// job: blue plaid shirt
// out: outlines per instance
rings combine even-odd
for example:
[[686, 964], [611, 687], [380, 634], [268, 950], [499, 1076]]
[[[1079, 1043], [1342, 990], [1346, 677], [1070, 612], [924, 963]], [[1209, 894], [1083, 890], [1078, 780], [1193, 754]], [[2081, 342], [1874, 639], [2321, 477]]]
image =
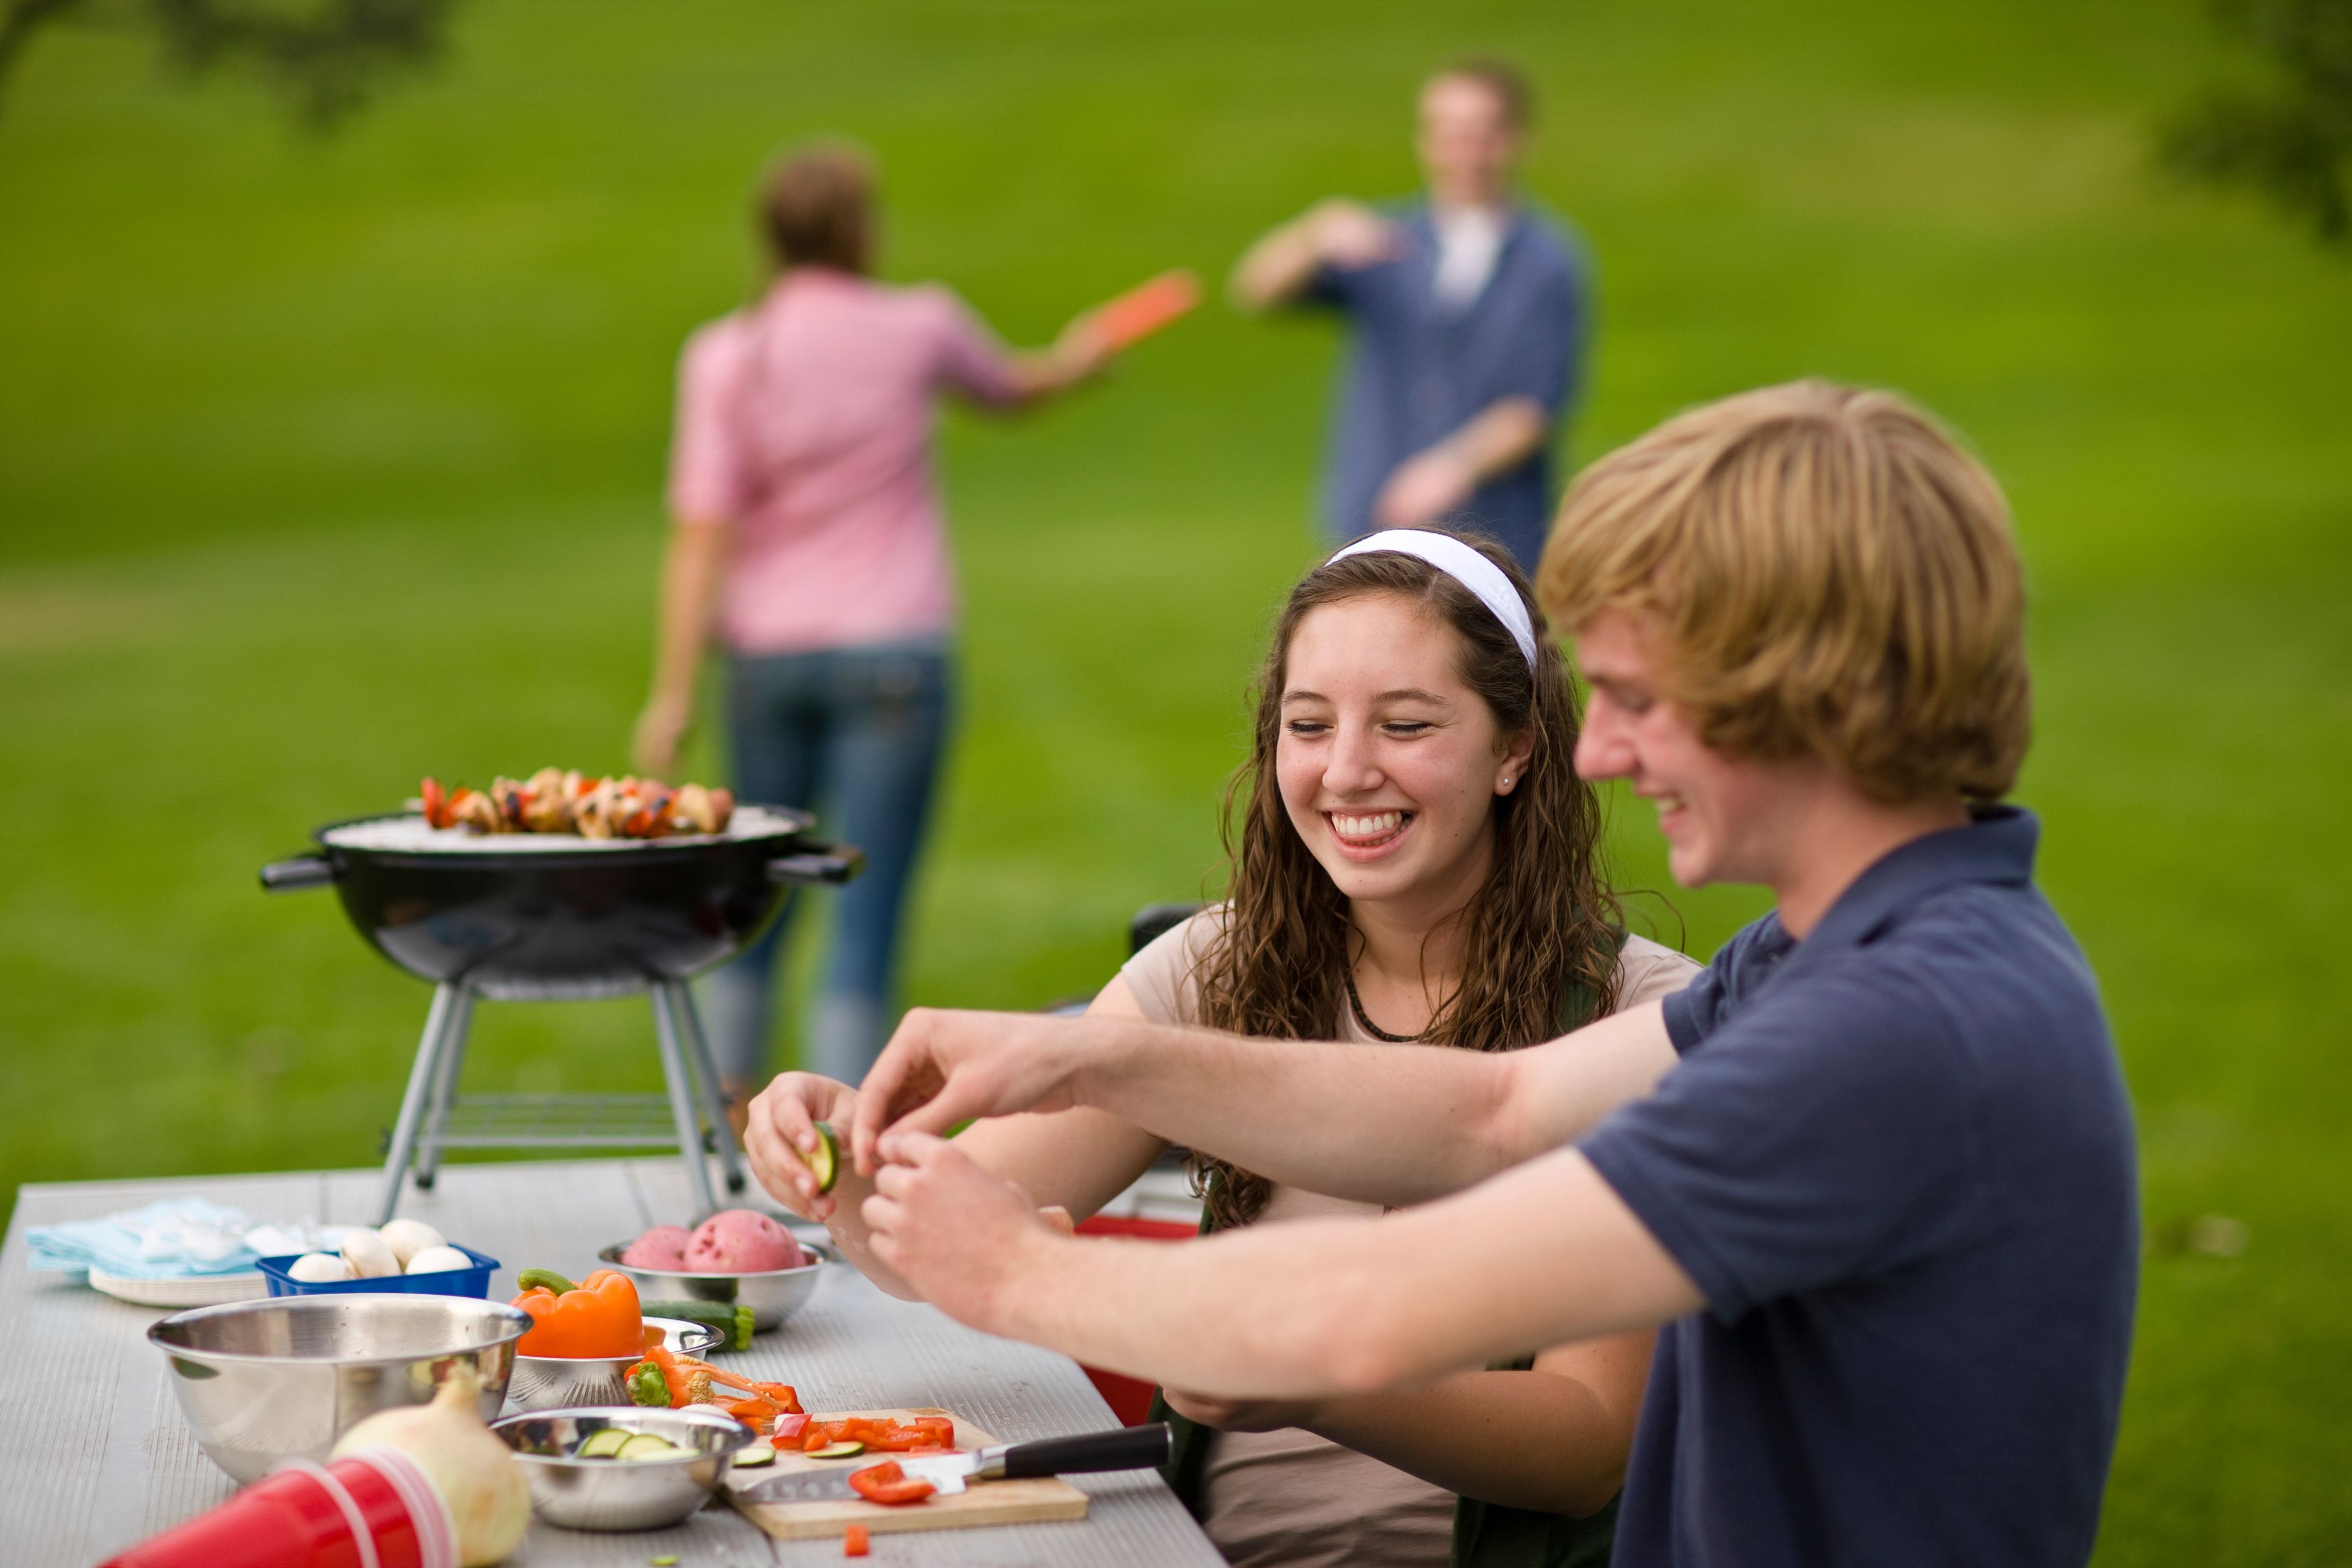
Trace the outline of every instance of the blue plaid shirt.
[[[1372, 531], [1371, 508], [1383, 484], [1402, 461], [1454, 433], [1500, 398], [1523, 395], [1539, 404], [1556, 424], [1574, 405], [1590, 315], [1586, 264], [1578, 240], [1565, 225], [1522, 205], [1515, 209], [1490, 279], [1466, 308], [1449, 311], [1433, 297], [1439, 243], [1425, 202], [1389, 210], [1406, 238], [1398, 256], [1353, 270], [1326, 267], [1313, 279], [1305, 299], [1346, 313], [1353, 331], [1343, 369], [1339, 415], [1331, 431], [1323, 495], [1324, 519], [1341, 542]], [[1553, 487], [1549, 441], [1526, 461], [1482, 484], [1457, 512], [1441, 521], [1484, 529], [1503, 542], [1531, 574], [1549, 525]]]

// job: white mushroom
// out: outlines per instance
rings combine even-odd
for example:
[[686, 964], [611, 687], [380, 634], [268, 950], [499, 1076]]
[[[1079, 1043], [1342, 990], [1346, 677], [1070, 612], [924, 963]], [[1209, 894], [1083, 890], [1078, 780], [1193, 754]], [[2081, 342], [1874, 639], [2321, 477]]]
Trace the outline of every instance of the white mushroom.
[[373, 1229], [357, 1228], [346, 1234], [341, 1243], [341, 1257], [350, 1267], [352, 1279], [367, 1279], [394, 1276], [401, 1272], [399, 1262], [381, 1234]]
[[421, 1249], [408, 1261], [404, 1272], [411, 1275], [476, 1268], [472, 1259], [457, 1248], [445, 1245], [436, 1245]]
[[312, 1252], [301, 1256], [287, 1268], [288, 1277], [298, 1281], [310, 1283], [340, 1282], [352, 1278], [344, 1259], [338, 1255], [321, 1252]]
[[446, 1237], [433, 1226], [413, 1219], [396, 1218], [386, 1223], [380, 1231], [383, 1240], [390, 1248], [401, 1269], [405, 1270], [417, 1254], [429, 1248], [446, 1247]]

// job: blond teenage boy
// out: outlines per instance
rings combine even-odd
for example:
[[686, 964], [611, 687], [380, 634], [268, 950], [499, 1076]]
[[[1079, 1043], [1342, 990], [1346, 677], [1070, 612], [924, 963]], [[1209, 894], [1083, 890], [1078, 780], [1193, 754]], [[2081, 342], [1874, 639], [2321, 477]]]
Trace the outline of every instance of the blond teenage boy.
[[[1892, 395], [1806, 383], [1744, 395], [1680, 416], [1587, 470], [1548, 546], [1540, 586], [1593, 692], [1575, 765], [1654, 801], [1678, 881], [1764, 883], [1777, 909], [1734, 937], [1690, 989], [1532, 1050], [1502, 1054], [1250, 1040], [1139, 1025], [939, 1013], [910, 1015], [860, 1096], [856, 1157], [887, 1159], [866, 1213], [885, 1259], [959, 1319], [1167, 1384], [1179, 1409], [1224, 1425], [1280, 1425], [1298, 1400], [1405, 1384], [1538, 1344], [1664, 1324], [1622, 1504], [1615, 1561], [1636, 1563], [2075, 1564], [2090, 1554], [2127, 1359], [2137, 1257], [2133, 1146], [2126, 1099], [2091, 973], [2032, 878], [2036, 821], [1995, 801], [2011, 786], [2029, 731], [2021, 577], [1998, 487], [1920, 412]], [[1295, 1226], [1171, 1248], [1068, 1239], [933, 1133], [962, 1118], [1087, 1104], [1290, 1184], [1412, 1209], [1371, 1226]]]

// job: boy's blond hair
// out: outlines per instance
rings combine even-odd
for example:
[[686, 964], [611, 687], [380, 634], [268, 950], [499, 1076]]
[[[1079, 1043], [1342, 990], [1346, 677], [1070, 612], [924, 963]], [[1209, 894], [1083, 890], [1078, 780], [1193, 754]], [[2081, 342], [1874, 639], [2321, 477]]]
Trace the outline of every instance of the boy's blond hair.
[[1612, 607], [1644, 616], [1657, 635], [1666, 696], [1693, 713], [1703, 742], [1727, 755], [1766, 758], [1819, 755], [1874, 797], [1898, 804], [1951, 793], [1990, 801], [2011, 788], [2029, 741], [2031, 700], [2023, 642], [2023, 589], [2006, 502], [1993, 477], [1914, 405], [1895, 395], [1806, 380], [1736, 395], [1685, 413], [1591, 465], [1571, 487], [1539, 566], [1538, 593], [1557, 624], [1570, 631]]

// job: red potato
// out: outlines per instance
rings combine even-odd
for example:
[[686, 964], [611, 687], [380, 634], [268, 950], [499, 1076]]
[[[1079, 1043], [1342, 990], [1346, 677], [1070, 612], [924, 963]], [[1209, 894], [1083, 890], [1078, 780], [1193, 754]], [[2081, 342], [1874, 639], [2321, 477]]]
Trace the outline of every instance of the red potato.
[[768, 1215], [735, 1208], [710, 1216], [693, 1234], [686, 1248], [685, 1266], [688, 1272], [728, 1273], [761, 1272], [802, 1267], [808, 1259], [791, 1232]]
[[656, 1270], [680, 1272], [686, 1271], [686, 1249], [692, 1234], [684, 1226], [663, 1225], [651, 1227], [630, 1244], [619, 1259], [626, 1267]]

